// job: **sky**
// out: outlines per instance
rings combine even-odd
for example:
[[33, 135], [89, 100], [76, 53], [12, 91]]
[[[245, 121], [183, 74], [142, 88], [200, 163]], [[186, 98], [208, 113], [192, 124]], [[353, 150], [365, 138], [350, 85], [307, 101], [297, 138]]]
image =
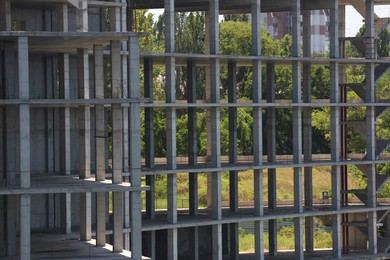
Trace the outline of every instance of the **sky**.
[[[363, 17], [351, 6], [347, 6], [346, 11], [346, 36], [348, 37], [355, 36], [358, 31], [363, 24]], [[386, 17], [390, 17], [390, 5], [384, 5], [382, 6], [378, 6], [375, 8], [375, 12], [378, 16], [382, 18]]]
[[[363, 24], [363, 17], [351, 6], [347, 6], [346, 11], [346, 36], [348, 37], [355, 36], [358, 31]], [[381, 6], [377, 6], [375, 9], [376, 14], [381, 18], [386, 17], [390, 17], [390, 5], [385, 5]], [[154, 14], [156, 19], [158, 15], [159, 15], [163, 13], [163, 9], [157, 9], [153, 10], [149, 11]]]

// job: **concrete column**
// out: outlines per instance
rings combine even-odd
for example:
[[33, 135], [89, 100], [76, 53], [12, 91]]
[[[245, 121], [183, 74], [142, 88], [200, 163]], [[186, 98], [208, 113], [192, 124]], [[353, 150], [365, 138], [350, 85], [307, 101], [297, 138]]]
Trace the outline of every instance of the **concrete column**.
[[[166, 108], [166, 133], [167, 165], [168, 169], [176, 169], [176, 108]], [[174, 0], [164, 0], [165, 16], [165, 53], [175, 53], [175, 21]], [[177, 223], [177, 181], [176, 174], [169, 174], [167, 182], [168, 198], [168, 223]], [[165, 70], [166, 68], [166, 84], [165, 88], [166, 94], [166, 103], [176, 103], [175, 72], [175, 58], [171, 57], [166, 59]], [[177, 259], [178, 255], [177, 246], [177, 229], [168, 229], [168, 259]]]
[[[301, 156], [302, 154], [302, 111], [301, 107], [295, 107], [292, 109], [293, 117], [293, 158], [294, 164], [298, 164], [302, 162]], [[296, 0], [292, 9], [292, 49], [291, 51], [292, 57], [300, 57], [301, 41], [301, 10], [300, 1]], [[303, 213], [303, 204], [302, 202], [303, 196], [302, 183], [303, 185], [302, 174], [302, 168], [298, 167], [294, 167], [294, 208], [296, 213]], [[301, 94], [301, 61], [294, 61], [292, 64], [292, 71], [293, 103], [298, 104], [302, 103]], [[304, 218], [295, 218], [294, 224], [295, 244], [295, 259], [304, 259], [304, 254], [303, 247], [304, 243], [303, 238], [303, 230]]]
[[[29, 105], [20, 105], [19, 110], [19, 129], [20, 149], [19, 147], [20, 155], [20, 188], [30, 188], [31, 171], [30, 167], [30, 109]], [[30, 195], [20, 195], [20, 258], [24, 260], [30, 259], [31, 247], [31, 240], [30, 236], [31, 228], [31, 214]], [[18, 37], [17, 47], [18, 46], [17, 58], [18, 66], [18, 76], [19, 98], [23, 100], [27, 100], [30, 98], [29, 87], [29, 74], [28, 43], [28, 37]]]
[[[373, 106], [376, 100], [375, 93], [375, 62], [366, 63], [366, 103], [373, 104], [366, 107], [366, 124], [367, 160], [372, 161], [376, 160], [376, 138], [375, 115], [375, 106]], [[366, 15], [365, 20], [366, 32], [366, 59], [376, 59], [377, 55], [375, 45], [375, 25], [374, 21], [375, 17], [374, 8], [374, 0], [366, 0]], [[367, 207], [372, 208], [377, 207], [376, 192], [376, 166], [374, 162], [368, 166], [369, 171], [366, 173], [367, 177]], [[377, 254], [377, 212], [368, 212], [368, 234], [369, 250], [370, 254]]]
[[[145, 108], [145, 166], [148, 168], [153, 168], [154, 166], [155, 155], [154, 136], [154, 113], [153, 108]], [[154, 98], [153, 91], [153, 59], [144, 59], [144, 97], [149, 98], [149, 102], [153, 103]], [[146, 191], [146, 214], [149, 219], [154, 219], [155, 215], [155, 178], [152, 174], [151, 176], [146, 176], [146, 185], [150, 186], [150, 191]]]
[[[346, 21], [346, 6], [339, 3], [338, 9], [339, 15], [338, 27], [339, 33], [338, 32], [339, 37], [345, 37]], [[342, 253], [349, 253], [349, 227], [344, 225], [342, 228]], [[347, 149], [345, 140], [346, 136], [346, 131], [347, 127], [345, 125], [341, 125], [341, 137], [342, 135], [341, 143], [341, 147], [342, 159], [346, 159], [346, 149]], [[346, 67], [339, 64], [339, 84], [346, 83]], [[347, 166], [341, 166], [341, 176], [342, 180], [347, 178]], [[340, 108], [340, 116], [342, 122], [346, 121], [346, 108]], [[340, 51], [339, 56], [341, 58], [345, 58], [345, 51], [344, 46], [339, 46]], [[342, 205], [347, 205], [348, 198], [348, 194], [342, 194]], [[348, 222], [349, 214], [342, 214], [342, 222]], [[341, 190], [347, 190], [347, 182], [345, 181], [341, 183]], [[341, 90], [340, 99], [343, 102], [346, 90], [346, 89]]]
[[[105, 148], [106, 138], [106, 129], [105, 110], [103, 105], [97, 105], [95, 109], [95, 116], [96, 128], [95, 132], [96, 146], [96, 181], [100, 182], [105, 180], [106, 160]], [[96, 246], [105, 246], [106, 242], [106, 193], [102, 192], [96, 194]], [[104, 99], [104, 81], [103, 48], [102, 46], [94, 45], [94, 58], [95, 90], [95, 99]]]
[[89, 193], [80, 193], [80, 240], [83, 241], [87, 241], [91, 240], [91, 193], [87, 192]]
[[[122, 135], [123, 157], [123, 171], [127, 173], [129, 172], [129, 157], [130, 153], [129, 140], [129, 107], [122, 107]], [[119, 22], [115, 22], [116, 26], [116, 32], [127, 32], [127, 0], [117, 0], [118, 3], [122, 3], [122, 6], [116, 8], [116, 15], [111, 17]], [[128, 59], [125, 54], [120, 56], [121, 62], [121, 74], [122, 98], [128, 98], [129, 95], [128, 84], [127, 82], [128, 78], [127, 70], [128, 72]], [[130, 228], [130, 210], [131, 199], [130, 192], [124, 192], [123, 198], [124, 223], [124, 228]], [[124, 249], [130, 250], [130, 234], [125, 232], [124, 237]], [[121, 41], [121, 51], [128, 51], [127, 41]], [[124, 182], [128, 182], [130, 181], [129, 177], [124, 177]]]
[[30, 259], [31, 249], [31, 220], [30, 216], [31, 208], [30, 199], [30, 195], [20, 195], [20, 259], [26, 260]]
[[12, 27], [11, 8], [11, 1], [9, 0], [0, 0], [0, 31], [11, 31]]
[[76, 15], [77, 31], [80, 32], [88, 32], [88, 1], [86, 0], [79, 0], [79, 6], [76, 10]]
[[[19, 171], [16, 159], [18, 157], [19, 149], [19, 137], [18, 133], [19, 121], [18, 122], [19, 114], [18, 107], [7, 107], [4, 114], [6, 123], [5, 128], [5, 168], [7, 183], [7, 187], [13, 188], [17, 185], [16, 180], [16, 172]], [[17, 195], [8, 195], [5, 202], [6, 214], [6, 239], [7, 243], [6, 248], [6, 255], [12, 257], [16, 255], [17, 219], [18, 198]], [[15, 86], [16, 71], [17, 63], [14, 55], [15, 51], [13, 42], [5, 42], [3, 56], [4, 82], [6, 82], [4, 94], [6, 99], [14, 99], [18, 98], [16, 91], [18, 86]]]
[[[30, 168], [30, 110], [29, 105], [20, 105], [19, 110], [19, 125], [20, 133], [19, 131], [20, 149], [20, 188], [29, 188], [31, 175]], [[29, 89], [29, 70], [28, 63], [29, 65], [28, 52], [28, 41], [27, 37], [18, 37], [18, 76], [19, 98], [23, 100], [27, 100], [30, 98]]]
[[[59, 134], [60, 138], [60, 171], [62, 175], [71, 175], [71, 162], [70, 117], [70, 108], [67, 107], [60, 109], [59, 114], [62, 119], [59, 123], [60, 129]], [[59, 54], [58, 58], [58, 62], [60, 98], [65, 99], [69, 99], [70, 97], [69, 54]], [[61, 231], [66, 234], [71, 234], [71, 196], [70, 192], [65, 194], [60, 194], [60, 213]], [[65, 3], [57, 6], [58, 26], [58, 31], [68, 32], [68, 7]]]
[[[7, 158], [6, 156], [7, 152], [6, 145], [6, 113], [5, 108], [0, 108], [0, 122], [3, 122], [0, 126], [0, 158], [2, 159], [0, 162], [0, 180], [1, 186], [6, 185], [6, 179], [7, 175], [6, 162]], [[6, 244], [6, 214], [0, 214], [0, 257], [5, 257], [7, 253]], [[0, 50], [0, 71], [3, 71], [0, 74], [0, 81], [2, 85], [0, 92], [0, 98], [5, 100], [6, 89], [5, 82], [5, 73], [3, 73], [5, 68], [3, 68], [4, 64], [4, 55], [3, 50]], [[0, 210], [5, 213], [7, 209], [6, 206], [6, 196], [0, 196]]]
[[[188, 158], [190, 166], [195, 166], [197, 163], [197, 138], [197, 113], [196, 108], [188, 108]], [[197, 98], [196, 77], [196, 65], [194, 60], [188, 60], [187, 63], [187, 102], [192, 104], [196, 103]], [[198, 174], [189, 172], [189, 207], [190, 215], [197, 215], [198, 211]], [[194, 242], [197, 242], [198, 239], [193, 238]], [[197, 229], [192, 231], [197, 234]]]
[[[70, 108], [67, 107], [60, 110], [60, 118], [62, 118], [59, 123], [60, 127], [60, 165], [61, 175], [71, 175], [71, 151], [70, 128]], [[59, 77], [60, 98], [69, 99], [70, 95], [69, 68], [69, 54], [60, 54], [58, 59]], [[71, 193], [66, 194], [61, 194], [60, 197], [61, 216], [60, 214], [61, 222], [61, 231], [67, 234], [71, 233]]]
[[[306, 106], [303, 110], [303, 136], [305, 137], [303, 140], [303, 145], [304, 159], [305, 163], [310, 163], [312, 160], [312, 108]], [[303, 14], [303, 57], [311, 57], [311, 11], [305, 11]], [[306, 209], [312, 209], [313, 205], [313, 194], [312, 171], [312, 167], [304, 167], [304, 186], [305, 205]], [[311, 103], [311, 64], [303, 64], [303, 102], [307, 103]], [[313, 217], [305, 217], [305, 246], [306, 252], [314, 252], [314, 228]]]
[[[221, 167], [220, 154], [220, 109], [216, 107], [209, 109], [209, 131], [210, 135], [208, 141], [208, 148], [211, 161], [213, 167], [217, 168]], [[209, 54], [219, 54], [219, 1], [215, 0], [211, 0], [209, 4], [208, 21], [208, 37], [208, 50]], [[219, 82], [220, 67], [218, 59], [210, 59], [209, 70], [209, 77], [206, 83], [207, 93], [208, 99], [210, 103], [220, 103]], [[212, 204], [212, 217], [214, 220], [218, 220], [222, 218], [221, 199], [221, 172], [211, 172], [211, 186]], [[212, 245], [213, 259], [222, 259], [222, 224], [217, 224], [212, 226]]]
[[6, 230], [7, 234], [6, 238], [7, 242], [7, 256], [11, 257], [16, 256], [16, 250], [17, 220], [17, 215], [18, 199], [17, 195], [8, 195], [6, 199], [6, 225], [7, 223]]
[[212, 226], [212, 259], [215, 260], [222, 260], [222, 224], [216, 224]]
[[[332, 162], [339, 162], [341, 153], [341, 142], [340, 107], [331, 107], [331, 156]], [[339, 17], [338, 10], [338, 0], [333, 0], [332, 5], [333, 9], [330, 9], [330, 33], [329, 31], [330, 39], [330, 58], [339, 58], [339, 43], [338, 39], [339, 35], [338, 26]], [[341, 209], [341, 166], [332, 166], [332, 209], [337, 211]], [[332, 226], [333, 256], [340, 259], [342, 251], [342, 237], [341, 214], [333, 215]], [[330, 89], [330, 103], [340, 103], [339, 80], [339, 64], [336, 62], [331, 62], [330, 67], [330, 76], [331, 80]]]
[[[233, 165], [238, 162], [237, 149], [237, 107], [228, 107], [229, 113], [229, 163]], [[237, 97], [236, 93], [237, 83], [236, 66], [236, 62], [232, 61], [228, 61], [228, 100], [229, 104], [233, 104], [237, 103]], [[229, 171], [229, 192], [230, 212], [237, 212], [238, 208], [238, 171]]]
[[[91, 159], [90, 150], [90, 135], [91, 131], [90, 126], [90, 108], [86, 106], [79, 108], [79, 116], [80, 138], [80, 178], [90, 178], [90, 163]], [[77, 53], [78, 57], [78, 84], [79, 92], [78, 99], [89, 99], [89, 64], [88, 49], [78, 49]]]
[[[229, 107], [229, 164], [236, 164], [238, 160], [237, 151], [237, 107]], [[236, 89], [237, 87], [236, 62], [232, 61], [228, 61], [228, 100], [229, 104], [233, 104], [237, 103], [237, 98]], [[238, 212], [238, 171], [229, 171], [229, 196], [230, 212]], [[238, 223], [233, 223], [229, 225], [229, 240], [230, 242], [229, 247], [230, 259], [238, 259], [239, 255], [239, 247], [238, 249], [239, 242]]]
[[68, 5], [66, 4], [61, 4], [57, 6], [57, 17], [58, 17], [57, 21], [58, 31], [67, 32], [68, 32]]
[[[122, 139], [123, 135], [122, 130], [122, 110], [121, 105], [112, 105], [112, 126], [113, 158], [113, 175], [112, 180], [113, 184], [122, 184], [123, 162], [123, 154]], [[113, 245], [113, 250], [120, 253], [123, 249], [123, 192], [113, 192], [113, 236], [114, 240]], [[112, 41], [111, 44], [111, 75], [112, 97], [114, 99], [118, 99], [122, 98], [121, 66], [120, 49], [120, 42]]]
[[[129, 130], [130, 134], [129, 139], [129, 146], [131, 149], [129, 158], [131, 178], [130, 180], [133, 187], [141, 187], [141, 151], [137, 148], [141, 147], [141, 136], [140, 129], [141, 125], [140, 116], [141, 111], [139, 103], [130, 103], [129, 126]], [[137, 191], [133, 191], [131, 194], [131, 207], [130, 211], [131, 227], [131, 243], [132, 259], [141, 259], [142, 255], [142, 231], [141, 227], [142, 217], [141, 212], [142, 208], [141, 199], [141, 192]], [[139, 39], [135, 36], [130, 36], [128, 43], [129, 57], [128, 66], [129, 98], [139, 99], [140, 98], [139, 57]]]
[[[262, 131], [263, 127], [262, 122], [262, 109], [258, 107], [253, 107], [253, 150], [254, 164], [258, 166], [262, 165], [263, 147], [263, 135]], [[261, 56], [261, 0], [253, 0], [251, 8], [252, 16], [252, 56]], [[255, 216], [261, 216], [264, 214], [263, 185], [263, 170], [254, 170], [254, 200]], [[260, 104], [262, 101], [262, 64], [260, 60], [255, 60], [252, 65], [253, 71], [252, 92], [253, 100], [253, 104]], [[254, 225], [255, 239], [255, 259], [264, 259], [264, 221], [255, 221]]]
[[0, 196], [0, 210], [4, 213], [2, 214], [0, 214], [0, 257], [5, 257], [7, 253], [6, 242], [6, 214], [3, 214], [6, 212], [6, 196], [2, 195], [4, 196]]
[[[266, 108], [267, 139], [267, 157], [268, 162], [275, 163], [276, 161], [276, 112], [275, 108]], [[268, 209], [276, 209], [277, 205], [276, 196], [276, 169], [268, 169]], [[275, 103], [275, 67], [273, 63], [268, 63], [266, 67], [267, 73], [267, 103]], [[269, 255], [273, 256], [277, 255], [277, 219], [273, 219], [268, 222], [269, 232]]]
[[[91, 160], [90, 147], [90, 136], [91, 132], [90, 125], [90, 108], [86, 106], [79, 108], [79, 127], [80, 129], [79, 133], [80, 141], [79, 139], [80, 157], [80, 169], [79, 178], [90, 178], [90, 164]], [[78, 63], [78, 84], [79, 92], [78, 99], [89, 99], [89, 64], [88, 49], [78, 49], [77, 53]], [[91, 193], [80, 193], [80, 239], [86, 241], [91, 239]]]
[[[121, 30], [121, 11], [120, 7], [112, 7], [114, 8], [110, 8], [110, 19], [111, 17], [110, 24], [111, 28], [110, 28], [112, 32], [120, 32]], [[120, 1], [115, 1], [118, 2]]]
[[194, 227], [190, 228], [190, 252], [191, 260], [198, 260], [199, 258], [199, 228], [197, 227]]

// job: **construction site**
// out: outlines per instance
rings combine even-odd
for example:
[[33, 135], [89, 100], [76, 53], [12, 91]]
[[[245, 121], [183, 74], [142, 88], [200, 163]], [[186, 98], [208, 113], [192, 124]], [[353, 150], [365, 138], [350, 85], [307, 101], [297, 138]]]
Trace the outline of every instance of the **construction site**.
[[[390, 201], [378, 198], [378, 194], [390, 178], [390, 172], [379, 174], [378, 165], [382, 168], [390, 162], [390, 141], [379, 138], [378, 126], [390, 105], [390, 101], [378, 94], [377, 83], [390, 69], [390, 58], [379, 56], [377, 48], [378, 35], [389, 25], [390, 19], [376, 16], [374, 8], [379, 5], [390, 5], [386, 0], [107, 0], [0, 0], [0, 259], [194, 259], [326, 259], [390, 259]], [[291, 35], [292, 43], [289, 57], [275, 57], [262, 55], [261, 17], [264, 13], [291, 12]], [[251, 27], [251, 55], [225, 55], [220, 52], [220, 17], [225, 14], [249, 14]], [[205, 50], [201, 53], [178, 53], [175, 48], [175, 13], [200, 11], [205, 15]], [[165, 52], [140, 52], [140, 40], [147, 34], [133, 31], [134, 11], [145, 9], [164, 9]], [[328, 110], [330, 137], [330, 154], [319, 154], [313, 148], [312, 118], [314, 109]], [[312, 13], [319, 10], [329, 12], [327, 57], [319, 57], [312, 53]], [[252, 121], [252, 153], [243, 157], [237, 149], [237, 111], [243, 108], [250, 110]], [[282, 156], [277, 153], [277, 110], [286, 110], [292, 113], [292, 133], [285, 138], [292, 140], [291, 154]], [[330, 69], [328, 99], [312, 98], [311, 66], [325, 66]], [[330, 199], [320, 204], [313, 199], [313, 168], [329, 167]], [[275, 69], [278, 65], [291, 68], [292, 96], [291, 100], [277, 99]], [[346, 5], [351, 5], [364, 17], [365, 35], [358, 37], [346, 37]], [[328, 217], [333, 247], [324, 249], [313, 246], [316, 217]], [[294, 251], [278, 250], [278, 220], [291, 219], [294, 229]], [[285, 205], [278, 200], [278, 171], [290, 168], [294, 201]], [[252, 71], [251, 100], [236, 98], [237, 70], [246, 66]], [[239, 203], [239, 175], [244, 171], [253, 171], [253, 203], [244, 206]], [[165, 157], [156, 156], [154, 131], [156, 111], [165, 112]], [[185, 155], [177, 153], [177, 111], [187, 114], [187, 151]], [[239, 247], [240, 227], [244, 223], [252, 223], [254, 236], [253, 252], [242, 252]], [[188, 207], [178, 206], [177, 174], [188, 174]], [[360, 170], [366, 184], [366, 189], [349, 189], [348, 170], [353, 164]], [[156, 210], [156, 179], [166, 175], [166, 208]], [[165, 100], [154, 100], [156, 67], [164, 69]], [[226, 109], [229, 118], [228, 155], [221, 153], [221, 119]], [[177, 67], [186, 67], [186, 99], [178, 99], [176, 92]], [[347, 131], [363, 137], [365, 149], [359, 154], [349, 152]], [[199, 174], [207, 174], [207, 207], [199, 206]], [[350, 83], [346, 76], [346, 68], [364, 67], [364, 74], [359, 83]], [[222, 203], [222, 173], [229, 174], [229, 202]], [[198, 144], [200, 130], [207, 133], [207, 156], [200, 156]], [[227, 70], [228, 100], [220, 98], [221, 72]], [[347, 115], [348, 109], [363, 108], [364, 120], [355, 120]], [[200, 111], [207, 112], [206, 129], [199, 129], [197, 122]], [[199, 69], [205, 70], [204, 90], [197, 89]], [[345, 45], [353, 45], [359, 57], [348, 57]], [[205, 99], [198, 99], [200, 91], [204, 91]], [[267, 194], [263, 191], [266, 176]], [[349, 99], [351, 92], [358, 98]], [[266, 232], [268, 237], [266, 246], [264, 238]]]

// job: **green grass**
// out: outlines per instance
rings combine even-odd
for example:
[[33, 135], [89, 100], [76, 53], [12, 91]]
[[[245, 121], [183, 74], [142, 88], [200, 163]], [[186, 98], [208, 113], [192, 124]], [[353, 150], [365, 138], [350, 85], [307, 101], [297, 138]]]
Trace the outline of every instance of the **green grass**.
[[[287, 226], [279, 228], [277, 236], [278, 244], [278, 250], [294, 250], [294, 227]], [[316, 228], [314, 231], [314, 244], [315, 248], [332, 248], [332, 236], [331, 232], [321, 228]], [[255, 238], [253, 233], [246, 233], [241, 230], [239, 237], [239, 246], [240, 252], [254, 252], [254, 248]], [[268, 232], [264, 232], [264, 246], [265, 250], [269, 250], [269, 236]]]
[[[313, 199], [322, 199], [322, 192], [326, 191], [331, 194], [331, 167], [316, 167], [312, 169], [313, 189]], [[277, 169], [277, 201], [286, 201], [293, 200], [293, 189], [294, 185], [293, 180], [293, 171], [290, 167], [285, 169]], [[254, 197], [254, 192], [253, 171], [251, 170], [238, 173], [238, 184], [239, 196], [238, 200], [241, 202], [253, 201]], [[177, 186], [178, 208], [188, 208], [189, 181], [187, 173], [179, 173], [177, 176]], [[155, 186], [156, 200], [156, 209], [167, 209], [167, 175], [161, 175], [156, 178]], [[207, 207], [207, 174], [198, 174], [198, 199], [199, 207]], [[229, 201], [229, 173], [226, 172], [221, 173], [222, 178], [222, 201]], [[362, 178], [356, 174], [356, 171], [349, 171], [349, 176], [348, 181], [349, 189], [361, 188], [362, 184]], [[264, 171], [263, 176], [263, 189], [264, 199], [267, 200], [268, 194], [268, 176], [267, 171]], [[143, 194], [143, 198], [145, 201], [145, 191]]]

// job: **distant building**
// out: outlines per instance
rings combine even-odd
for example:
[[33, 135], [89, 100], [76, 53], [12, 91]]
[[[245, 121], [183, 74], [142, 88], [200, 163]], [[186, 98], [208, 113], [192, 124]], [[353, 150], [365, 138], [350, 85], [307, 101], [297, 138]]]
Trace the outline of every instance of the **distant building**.
[[[329, 10], [314, 10], [311, 12], [312, 16], [311, 23], [312, 43], [311, 47], [312, 49], [312, 53], [324, 53], [328, 52], [329, 48], [329, 33], [328, 29], [329, 21]], [[292, 33], [292, 17], [291, 12], [273, 12], [269, 13], [263, 14], [263, 21], [269, 31], [274, 38], [278, 39], [282, 39], [284, 35]]]

